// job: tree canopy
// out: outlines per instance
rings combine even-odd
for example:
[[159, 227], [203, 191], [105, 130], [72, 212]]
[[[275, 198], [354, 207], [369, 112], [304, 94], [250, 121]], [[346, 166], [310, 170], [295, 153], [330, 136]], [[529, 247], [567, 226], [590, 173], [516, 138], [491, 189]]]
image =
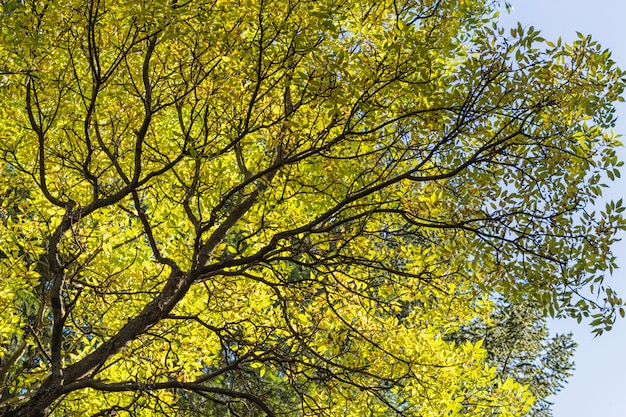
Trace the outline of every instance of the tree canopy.
[[609, 329], [623, 302], [602, 280], [616, 266], [610, 248], [623, 224], [621, 200], [596, 208], [605, 180], [619, 176], [613, 102], [621, 99], [625, 79], [607, 52], [586, 35], [571, 44], [545, 41], [533, 27], [505, 31], [497, 25], [498, 2], [475, 0], [174, 0], [170, 1], [6, 0], [0, 18], [0, 196], [0, 414], [4, 416], [84, 415], [381, 416], [520, 416], [533, 410], [533, 392], [516, 372], [506, 372], [492, 362], [481, 338], [453, 336], [477, 323], [489, 323], [498, 295], [517, 305], [527, 301], [545, 314], [590, 317], [597, 332]]

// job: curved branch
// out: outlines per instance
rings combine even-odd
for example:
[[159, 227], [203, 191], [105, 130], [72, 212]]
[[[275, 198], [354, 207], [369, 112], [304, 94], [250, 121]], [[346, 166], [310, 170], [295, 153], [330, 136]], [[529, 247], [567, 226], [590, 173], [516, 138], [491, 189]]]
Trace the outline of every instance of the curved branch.
[[185, 382], [171, 381], [159, 383], [146, 384], [140, 383], [118, 383], [108, 384], [91, 380], [87, 380], [68, 385], [63, 392], [70, 392], [80, 389], [89, 388], [100, 391], [107, 392], [118, 392], [135, 391], [146, 392], [169, 389], [179, 389], [196, 392], [200, 392], [217, 394], [233, 398], [245, 399], [253, 403], [257, 406], [269, 417], [276, 417], [276, 415], [260, 397], [249, 393], [217, 387], [210, 387], [194, 382]]

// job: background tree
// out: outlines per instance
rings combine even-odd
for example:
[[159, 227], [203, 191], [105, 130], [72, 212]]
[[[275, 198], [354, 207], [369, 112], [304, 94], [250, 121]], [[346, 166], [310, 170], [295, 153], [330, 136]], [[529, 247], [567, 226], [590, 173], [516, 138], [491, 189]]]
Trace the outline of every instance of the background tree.
[[[612, 104], [623, 91], [622, 73], [596, 43], [584, 36], [571, 45], [546, 43], [534, 29], [505, 32], [493, 24], [498, 3], [479, 1], [239, 1], [135, 2], [2, 1], [0, 56], [3, 67], [0, 87], [3, 217], [0, 247], [2, 272], [0, 334], [2, 409], [4, 416], [81, 415], [170, 415], [190, 410], [199, 396], [232, 415], [416, 415], [467, 414], [478, 416], [523, 414], [532, 408], [532, 393], [489, 363], [483, 342], [450, 343], [449, 335], [491, 313], [493, 294], [501, 293], [514, 303], [530, 299], [551, 314], [593, 315], [598, 332], [610, 326], [621, 301], [602, 283], [605, 272], [615, 266], [609, 249], [623, 223], [621, 202], [609, 204], [604, 212], [592, 211], [604, 175], [618, 176]], [[577, 296], [580, 289], [591, 289], [605, 304]]]
[[535, 417], [548, 417], [552, 415], [551, 406], [548, 397], [560, 391], [574, 368], [572, 359], [576, 345], [572, 338], [572, 334], [549, 335], [545, 317], [541, 313], [541, 307], [532, 302], [511, 303], [501, 299], [496, 302], [488, 320], [480, 320], [463, 327], [448, 337], [460, 344], [470, 341], [474, 343], [482, 340], [487, 353], [487, 362], [497, 368], [499, 376], [503, 378], [510, 377], [528, 387], [534, 398], [534, 403], [528, 415]]

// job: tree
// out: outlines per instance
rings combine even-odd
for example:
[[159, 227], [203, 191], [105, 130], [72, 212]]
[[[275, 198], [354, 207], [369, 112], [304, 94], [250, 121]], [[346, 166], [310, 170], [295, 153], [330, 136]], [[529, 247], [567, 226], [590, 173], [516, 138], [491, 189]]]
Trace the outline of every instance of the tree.
[[476, 343], [481, 340], [487, 352], [487, 362], [496, 368], [499, 375], [503, 378], [509, 377], [528, 387], [534, 398], [532, 407], [528, 415], [534, 417], [552, 417], [551, 404], [547, 398], [559, 392], [574, 368], [572, 359], [576, 345], [572, 338], [572, 334], [560, 334], [550, 337], [545, 317], [541, 313], [541, 307], [529, 301], [515, 304], [502, 300], [497, 300], [488, 320], [474, 322], [461, 328], [448, 336], [457, 343], [471, 342]]
[[[0, 408], [5, 416], [81, 415], [173, 415], [194, 411], [226, 415], [493, 415], [521, 415], [532, 408], [532, 394], [517, 381], [497, 374], [480, 342], [451, 343], [449, 335], [491, 313], [494, 294], [503, 294], [514, 303], [532, 299], [547, 313], [592, 316], [599, 332], [609, 327], [622, 302], [602, 281], [615, 264], [609, 249], [623, 223], [621, 201], [593, 211], [605, 177], [619, 176], [612, 105], [624, 90], [623, 75], [600, 45], [583, 36], [571, 45], [546, 43], [533, 28], [505, 32], [494, 24], [498, 4], [484, 1], [213, 1], [133, 2], [27, 0], [2, 2], [0, 103], [3, 207], [1, 240]], [[597, 302], [577, 295], [584, 289], [599, 297]]]

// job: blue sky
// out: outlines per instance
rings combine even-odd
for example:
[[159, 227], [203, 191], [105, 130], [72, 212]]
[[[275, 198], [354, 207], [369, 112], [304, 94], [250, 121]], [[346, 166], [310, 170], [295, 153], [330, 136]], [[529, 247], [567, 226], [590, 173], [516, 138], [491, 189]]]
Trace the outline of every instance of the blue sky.
[[[597, 338], [593, 337], [588, 326], [571, 320], [560, 320], [549, 323], [552, 331], [561, 333], [572, 331], [579, 346], [575, 355], [576, 369], [565, 388], [552, 399], [554, 403], [554, 417], [626, 417], [626, 320], [618, 321], [612, 331]], [[502, 13], [501, 24], [510, 27], [520, 21], [524, 27], [533, 26], [541, 31], [544, 38], [552, 40], [561, 36], [565, 41], [576, 39], [576, 31], [588, 34], [613, 52], [613, 58], [622, 68], [626, 68], [626, 0], [509, 0], [513, 7], [512, 14]], [[614, 248], [620, 268], [612, 277], [607, 277], [607, 282], [624, 297], [626, 296], [626, 243], [622, 242]], [[626, 175], [622, 175], [622, 180], [612, 183], [606, 198], [618, 200], [626, 195]], [[619, 119], [615, 129], [616, 133], [626, 134], [626, 105], [622, 102], [618, 108]], [[621, 160], [626, 160], [626, 152], [623, 148], [620, 152]]]

